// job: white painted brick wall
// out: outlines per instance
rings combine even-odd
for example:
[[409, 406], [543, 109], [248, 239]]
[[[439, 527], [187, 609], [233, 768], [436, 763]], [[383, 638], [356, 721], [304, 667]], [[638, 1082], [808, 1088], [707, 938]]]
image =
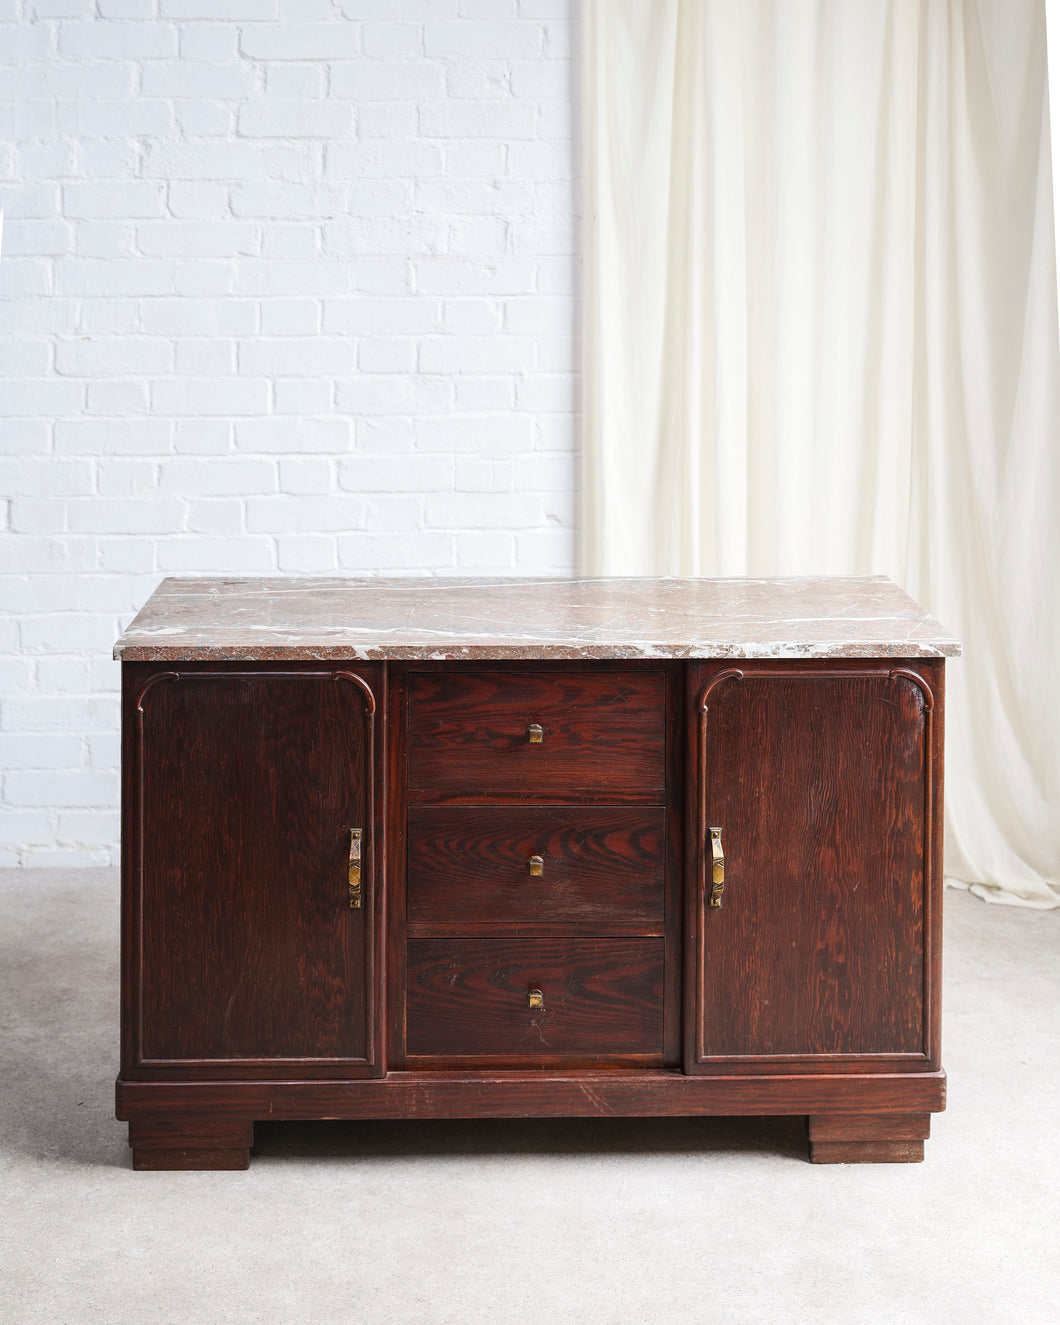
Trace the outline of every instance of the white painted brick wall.
[[576, 197], [574, 178], [574, 0], [0, 0], [0, 196], [6, 215], [0, 286], [0, 864], [102, 864], [117, 858], [118, 677], [111, 642], [165, 573], [563, 573], [574, 569]]

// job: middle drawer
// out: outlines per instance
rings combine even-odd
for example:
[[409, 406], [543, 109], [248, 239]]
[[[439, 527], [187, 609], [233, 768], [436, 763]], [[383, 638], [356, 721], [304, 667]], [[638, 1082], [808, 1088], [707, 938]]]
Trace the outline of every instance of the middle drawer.
[[660, 807], [620, 806], [408, 806], [407, 921], [411, 932], [536, 932], [662, 934], [664, 923], [664, 810]]

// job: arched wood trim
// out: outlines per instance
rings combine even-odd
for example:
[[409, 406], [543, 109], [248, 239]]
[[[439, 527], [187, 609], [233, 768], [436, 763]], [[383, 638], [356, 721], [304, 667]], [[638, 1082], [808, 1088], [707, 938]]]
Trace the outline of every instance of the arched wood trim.
[[[707, 752], [707, 716], [711, 693], [725, 680], [797, 678], [806, 680], [869, 679], [907, 680], [922, 692], [924, 704], [923, 749], [924, 767], [923, 874], [923, 959], [922, 1026], [924, 1057], [929, 1062], [934, 1059], [937, 1049], [934, 1035], [931, 972], [935, 964], [934, 941], [934, 848], [935, 749], [934, 730], [935, 695], [928, 680], [912, 667], [861, 666], [853, 667], [827, 667], [801, 672], [779, 665], [757, 668], [747, 673], [737, 668], [728, 668], [717, 673], [701, 688], [697, 697], [698, 723], [697, 763], [692, 773], [698, 784], [698, 805], [696, 850], [696, 919], [698, 962], [695, 978], [697, 1007], [702, 997], [699, 980], [705, 958], [703, 917], [707, 883], [707, 824], [706, 783], [703, 773]], [[696, 1056], [701, 1062], [704, 1057], [701, 1020], [696, 1020]]]
[[926, 679], [919, 673], [910, 668], [894, 668], [889, 671], [889, 676], [891, 680], [901, 677], [907, 679], [920, 688], [924, 696], [925, 708], [930, 712], [934, 711], [935, 705], [935, 697], [930, 685]]
[[[146, 856], [145, 830], [144, 725], [144, 701], [151, 690], [164, 680], [222, 679], [287, 680], [307, 679], [352, 681], [364, 701], [366, 746], [365, 831], [364, 839], [367, 857], [365, 872], [371, 882], [365, 893], [364, 920], [370, 935], [378, 922], [375, 835], [376, 779], [375, 752], [375, 720], [377, 704], [373, 691], [364, 679], [352, 671], [327, 669], [299, 670], [266, 667], [256, 670], [217, 667], [185, 672], [165, 671], [149, 676], [134, 694], [137, 727], [135, 776], [136, 830], [134, 841], [138, 923], [136, 929], [134, 963], [137, 990], [143, 989], [143, 886]], [[376, 944], [371, 939], [365, 944], [366, 976], [366, 1062], [376, 1062], [376, 1025], [378, 1018], [376, 990]], [[161, 1060], [145, 1060], [143, 1053], [143, 998], [137, 994], [133, 1057], [136, 1065], [165, 1066]]]

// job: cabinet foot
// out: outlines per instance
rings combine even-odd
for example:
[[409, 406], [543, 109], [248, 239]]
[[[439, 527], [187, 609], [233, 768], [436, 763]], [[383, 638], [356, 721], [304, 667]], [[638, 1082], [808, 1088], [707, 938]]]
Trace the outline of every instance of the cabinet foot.
[[810, 1160], [815, 1163], [861, 1163], [865, 1162], [894, 1163], [922, 1162], [924, 1155], [924, 1142], [930, 1133], [930, 1113], [831, 1113], [807, 1116]]
[[174, 1120], [137, 1120], [129, 1123], [129, 1144], [133, 1152], [133, 1169], [140, 1171], [188, 1170], [240, 1170], [249, 1168], [249, 1154], [253, 1141], [253, 1121], [182, 1118]]

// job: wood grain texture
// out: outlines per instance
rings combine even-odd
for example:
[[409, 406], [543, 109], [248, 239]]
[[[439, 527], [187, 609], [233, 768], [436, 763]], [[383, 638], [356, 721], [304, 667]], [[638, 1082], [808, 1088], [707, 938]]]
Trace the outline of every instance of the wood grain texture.
[[[135, 872], [135, 904], [129, 937], [135, 952], [132, 991], [133, 1067], [187, 1066], [221, 1060], [237, 1071], [282, 1059], [348, 1074], [375, 1070], [374, 863], [372, 737], [375, 701], [368, 681], [344, 668], [329, 672], [198, 668], [146, 676], [130, 697], [140, 735], [130, 790], [137, 805], [130, 862]], [[362, 868], [366, 905], [359, 911], [348, 908], [346, 883], [350, 827], [366, 832]]]
[[[665, 790], [664, 680], [661, 671], [566, 670], [543, 665], [532, 671], [479, 670], [461, 667], [408, 673], [408, 788], [410, 800], [437, 800], [453, 796], [485, 801], [497, 798], [545, 801], [641, 800], [660, 804]], [[545, 729], [542, 744], [531, 744], [526, 733], [532, 723]]]
[[931, 744], [930, 759], [933, 775], [929, 792], [928, 819], [931, 828], [925, 854], [924, 971], [925, 1048], [931, 1069], [941, 1069], [941, 1026], [943, 886], [944, 880], [944, 792], [945, 664], [942, 660], [917, 659], [916, 669], [930, 684], [934, 700], [931, 716]]
[[[408, 809], [407, 918], [412, 934], [451, 930], [468, 934], [511, 933], [662, 934], [664, 918], [664, 812], [662, 808], [579, 806], [417, 806]], [[527, 861], [535, 855], [542, 859], [542, 875], [531, 876]]]
[[[662, 939], [603, 938], [593, 940], [440, 938], [408, 940], [406, 1051], [408, 1058], [494, 1058], [543, 1065], [564, 1060], [662, 1062], [664, 949]], [[532, 1011], [528, 1005], [528, 990], [539, 989], [544, 995], [544, 1011]]]
[[[929, 694], [887, 667], [745, 666], [740, 669], [701, 666], [690, 671], [700, 721], [692, 779], [700, 785], [695, 877], [699, 878], [693, 922], [697, 930], [692, 1070], [721, 1070], [734, 1059], [830, 1055], [912, 1055], [927, 1065], [924, 950], [925, 856], [929, 839]], [[722, 909], [708, 909], [700, 844], [707, 824], [723, 828], [726, 885]]]
[[[356, 1118], [805, 1114], [817, 1163], [921, 1158], [927, 1113], [945, 1107], [945, 1079], [939, 1068], [943, 666], [941, 659], [461, 664], [127, 664], [123, 745], [123, 1064], [117, 1087], [118, 1114], [129, 1121], [136, 1168], [246, 1167], [254, 1118]], [[334, 872], [328, 815], [357, 801], [343, 780], [359, 783], [374, 813], [364, 915], [345, 907], [346, 822], [338, 862], [341, 922], [323, 908], [315, 881]], [[700, 881], [702, 824], [723, 826], [728, 878], [723, 910], [704, 912]], [[355, 671], [376, 697], [375, 759], [365, 752], [364, 710], [326, 695], [332, 671]], [[739, 673], [706, 696], [706, 743], [696, 706], [703, 689], [724, 672]], [[533, 1024], [527, 988], [543, 988], [547, 1014]], [[168, 673], [146, 692], [141, 743], [135, 701], [145, 680]], [[546, 727], [542, 746], [523, 745], [531, 720]], [[542, 878], [526, 874], [524, 852], [544, 857]], [[406, 679], [428, 708], [406, 707]], [[405, 1057], [407, 983], [410, 1054]], [[552, 749], [552, 763], [527, 762]]]
[[664, 1063], [670, 1068], [682, 1063], [683, 1008], [682, 1004], [684, 907], [683, 849], [685, 826], [683, 810], [684, 790], [687, 763], [684, 736], [685, 700], [685, 665], [670, 663], [661, 665], [665, 688], [666, 734], [666, 817], [665, 930]]
[[484, 1117], [771, 1115], [938, 1112], [945, 1107], [946, 1083], [944, 1072], [809, 1074], [751, 1078], [744, 1075], [692, 1076], [678, 1070], [538, 1071], [395, 1071], [377, 1081], [216, 1081], [190, 1083], [117, 1081], [117, 1116], [122, 1119], [190, 1114], [253, 1119]]
[[130, 1121], [129, 1126], [129, 1144], [133, 1152], [133, 1169], [139, 1171], [246, 1170], [249, 1165], [250, 1148], [253, 1144], [253, 1121], [248, 1121], [186, 1115], [177, 1119], [166, 1118]]
[[406, 731], [407, 693], [405, 669], [398, 665], [387, 665], [387, 762], [385, 815], [387, 846], [387, 865], [385, 919], [386, 925], [385, 1048], [388, 1071], [405, 1067], [404, 1055], [406, 936], [407, 805], [406, 784]]
[[811, 1114], [807, 1119], [811, 1161], [815, 1163], [920, 1162], [924, 1159], [924, 1143], [930, 1134], [930, 1113], [866, 1113]]

